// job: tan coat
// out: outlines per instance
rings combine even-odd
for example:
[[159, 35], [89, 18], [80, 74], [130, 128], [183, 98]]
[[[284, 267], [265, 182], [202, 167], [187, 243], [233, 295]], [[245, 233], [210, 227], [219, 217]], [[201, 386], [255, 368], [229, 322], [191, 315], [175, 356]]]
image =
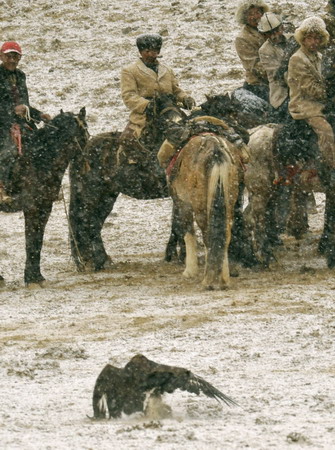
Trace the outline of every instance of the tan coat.
[[266, 71], [269, 83], [270, 95], [270, 102], [273, 107], [277, 109], [286, 99], [288, 96], [288, 87], [285, 80], [287, 73], [284, 75], [284, 79], [280, 80], [275, 80], [274, 77], [276, 73], [280, 66], [284, 56], [285, 51], [283, 46], [279, 45], [274, 45], [269, 39], [260, 47], [259, 52], [260, 60], [262, 65]]
[[310, 53], [302, 46], [290, 59], [288, 69], [288, 83], [290, 95], [289, 111], [293, 119], [306, 119], [323, 115], [323, 111], [326, 101], [326, 88], [321, 73], [321, 59], [322, 57], [320, 53], [314, 54]]
[[123, 101], [130, 110], [129, 126], [140, 136], [141, 132], [145, 125], [146, 121], [145, 109], [150, 100], [155, 94], [166, 93], [175, 95], [178, 101], [182, 101], [188, 94], [179, 87], [178, 82], [172, 70], [164, 64], [159, 63], [158, 75], [140, 60], [122, 69], [121, 76], [121, 92]]
[[265, 41], [264, 36], [255, 29], [247, 25], [244, 25], [235, 40], [235, 48], [245, 70], [245, 81], [248, 83], [253, 85], [268, 84], [267, 76], [265, 71], [260, 62], [259, 55], [259, 49]]

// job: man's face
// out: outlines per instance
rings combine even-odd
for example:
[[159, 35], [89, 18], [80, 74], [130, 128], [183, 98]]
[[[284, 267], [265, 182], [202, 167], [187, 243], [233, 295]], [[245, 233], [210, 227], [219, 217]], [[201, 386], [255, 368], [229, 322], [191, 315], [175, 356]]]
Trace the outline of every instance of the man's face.
[[278, 44], [284, 41], [283, 32], [283, 26], [280, 26], [272, 32], [268, 34], [268, 37], [270, 41], [274, 44]]
[[152, 64], [156, 63], [157, 58], [160, 52], [160, 49], [143, 49], [145, 50], [140, 51], [141, 57], [144, 63]]
[[307, 34], [306, 34], [302, 42], [305, 48], [310, 52], [314, 53], [318, 52], [321, 46], [322, 40], [322, 36], [318, 33], [309, 33]]
[[263, 14], [263, 10], [261, 8], [257, 7], [250, 7], [246, 15], [246, 21], [248, 25], [254, 28], [258, 28], [257, 27], [261, 18]]
[[7, 53], [0, 53], [0, 58], [4, 67], [8, 70], [11, 71], [15, 71], [21, 58], [21, 55], [16, 52], [11, 52]]

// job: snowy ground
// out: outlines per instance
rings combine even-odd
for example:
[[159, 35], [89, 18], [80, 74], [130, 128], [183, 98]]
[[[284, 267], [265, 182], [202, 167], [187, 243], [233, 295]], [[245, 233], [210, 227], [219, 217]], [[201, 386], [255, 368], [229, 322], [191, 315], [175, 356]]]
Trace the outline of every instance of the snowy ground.
[[[182, 266], [162, 262], [169, 230], [170, 200], [138, 201], [121, 195], [104, 228], [104, 239], [115, 264], [111, 271], [91, 274], [77, 273], [70, 258], [65, 207], [62, 201], [56, 203], [47, 228], [42, 259], [42, 270], [48, 281], [43, 289], [26, 289], [23, 284], [24, 252], [24, 222], [22, 213], [0, 215], [2, 273], [7, 283], [0, 289], [0, 442], [3, 449], [133, 449], [137, 448], [186, 449], [281, 449], [292, 448], [335, 449], [335, 373], [334, 350], [335, 326], [335, 277], [315, 251], [322, 226], [323, 195], [317, 194], [318, 213], [310, 216], [310, 233], [300, 244], [284, 236], [285, 247], [278, 252], [278, 261], [267, 271], [259, 274], [242, 268], [229, 291], [203, 292], [198, 280], [189, 281], [182, 278]], [[207, 93], [224, 91], [240, 85], [242, 73], [232, 45], [237, 29], [233, 20], [235, 1], [206, 0], [158, 1], [153, 5], [145, 0], [112, 2], [82, 0], [50, 2], [45, 0], [13, 2], [0, 0], [2, 40], [15, 39], [21, 43], [26, 53], [21, 66], [27, 73], [32, 103], [47, 112], [56, 113], [61, 109], [77, 111], [85, 104], [91, 133], [123, 128], [128, 115], [120, 99], [119, 76], [121, 66], [137, 57], [133, 42], [136, 35], [147, 30], [160, 32], [165, 35], [164, 58], [177, 72], [184, 88], [192, 91], [199, 103]], [[210, 399], [181, 392], [166, 396], [166, 402], [173, 407], [172, 419], [146, 420], [139, 416], [114, 421], [92, 422], [91, 398], [96, 377], [107, 362], [122, 366], [138, 351], [155, 361], [187, 367], [236, 400], [242, 406], [229, 408]], [[307, 1], [277, 2], [296, 24], [307, 15], [323, 13], [325, 2]], [[68, 182], [64, 179], [65, 204], [68, 199]]]

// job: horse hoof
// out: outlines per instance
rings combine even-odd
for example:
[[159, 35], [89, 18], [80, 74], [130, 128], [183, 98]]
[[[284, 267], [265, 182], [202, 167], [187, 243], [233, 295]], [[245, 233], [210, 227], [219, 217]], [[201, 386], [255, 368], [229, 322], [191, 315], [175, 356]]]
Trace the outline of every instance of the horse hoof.
[[26, 287], [30, 290], [41, 289], [44, 287], [44, 280], [39, 282], [34, 282], [26, 283]]
[[240, 274], [239, 273], [238, 269], [234, 267], [235, 268], [230, 268], [230, 276], [233, 277], [239, 277]]
[[198, 271], [184, 270], [183, 275], [183, 277], [187, 279], [191, 279], [196, 277], [198, 273]]
[[103, 265], [102, 270], [109, 270], [113, 268], [114, 264], [111, 258], [108, 256], [106, 260]]

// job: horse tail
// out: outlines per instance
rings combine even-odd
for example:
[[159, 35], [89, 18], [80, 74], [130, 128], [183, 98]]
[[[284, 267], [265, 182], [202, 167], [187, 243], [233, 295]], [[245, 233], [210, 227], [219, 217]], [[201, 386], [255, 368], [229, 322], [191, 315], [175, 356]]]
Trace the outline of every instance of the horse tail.
[[224, 142], [212, 141], [213, 145], [209, 176], [207, 200], [207, 221], [208, 225], [207, 242], [206, 280], [205, 284], [212, 284], [219, 276], [222, 287], [226, 287], [229, 281], [228, 248], [230, 240], [230, 233], [229, 235], [231, 211], [229, 211], [230, 199], [230, 186], [233, 161], [228, 151]]

